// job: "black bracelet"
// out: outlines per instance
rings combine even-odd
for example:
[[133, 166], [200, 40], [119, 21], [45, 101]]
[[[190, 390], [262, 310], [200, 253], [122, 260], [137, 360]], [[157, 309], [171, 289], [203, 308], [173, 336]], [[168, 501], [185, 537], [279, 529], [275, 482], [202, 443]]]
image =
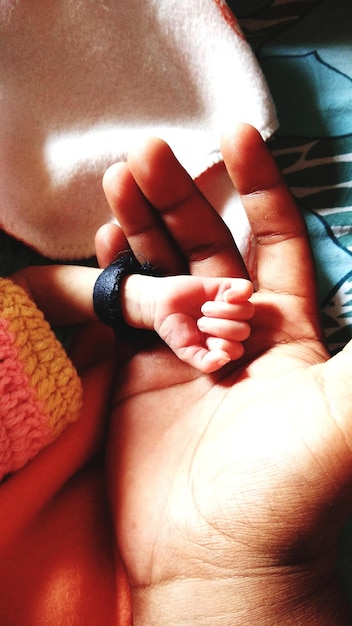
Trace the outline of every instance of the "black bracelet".
[[128, 275], [135, 274], [153, 275], [152, 268], [148, 262], [141, 265], [131, 251], [122, 254], [100, 274], [94, 286], [93, 293], [93, 302], [94, 310], [97, 316], [102, 322], [116, 331], [119, 339], [125, 342], [131, 342], [137, 339], [140, 330], [129, 326], [125, 321], [122, 312], [120, 300], [120, 287], [122, 279]]

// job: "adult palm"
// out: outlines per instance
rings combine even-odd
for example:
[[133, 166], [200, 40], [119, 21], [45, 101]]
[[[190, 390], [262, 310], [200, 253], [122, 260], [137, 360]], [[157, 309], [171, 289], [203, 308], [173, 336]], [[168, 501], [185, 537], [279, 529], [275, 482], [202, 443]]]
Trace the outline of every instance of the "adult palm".
[[[226, 167], [243, 200], [255, 239], [257, 263], [254, 319], [244, 358], [213, 375], [201, 375], [179, 361], [159, 342], [147, 344], [123, 369], [114, 399], [108, 459], [109, 487], [118, 544], [131, 585], [134, 624], [344, 624], [347, 619], [335, 577], [336, 548], [340, 530], [352, 508], [349, 493], [352, 477], [352, 433], [348, 418], [351, 411], [349, 385], [351, 357], [348, 349], [330, 361], [323, 343], [316, 300], [315, 279], [309, 244], [303, 220], [259, 134], [252, 128], [243, 124], [222, 142]], [[106, 194], [133, 250], [167, 273], [188, 270], [194, 274], [244, 276], [248, 273], [227, 229], [163, 142], [152, 140], [131, 155], [127, 165], [113, 166], [105, 180]], [[104, 263], [115, 245], [112, 228], [96, 241]]]

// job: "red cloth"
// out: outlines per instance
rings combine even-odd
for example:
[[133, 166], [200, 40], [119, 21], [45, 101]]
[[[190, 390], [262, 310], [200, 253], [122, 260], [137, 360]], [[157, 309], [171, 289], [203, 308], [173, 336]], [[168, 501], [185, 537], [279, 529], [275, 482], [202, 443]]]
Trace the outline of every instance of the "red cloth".
[[5, 626], [89, 626], [105, 625], [124, 626], [131, 623], [128, 586], [116, 548], [112, 521], [109, 512], [104, 471], [104, 443], [114, 367], [109, 360], [86, 371], [82, 378], [84, 389], [84, 405], [81, 418], [27, 465], [2, 483], [0, 487], [0, 625]]

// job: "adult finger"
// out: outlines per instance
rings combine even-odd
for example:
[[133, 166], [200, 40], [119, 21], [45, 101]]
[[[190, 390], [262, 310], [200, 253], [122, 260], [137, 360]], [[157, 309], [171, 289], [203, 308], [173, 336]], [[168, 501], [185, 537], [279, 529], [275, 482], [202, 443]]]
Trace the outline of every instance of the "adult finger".
[[315, 290], [315, 278], [311, 250], [304, 220], [291, 194], [286, 185], [274, 160], [258, 132], [250, 125], [240, 124], [234, 132], [223, 137], [222, 150], [226, 166], [230, 176], [242, 199], [255, 238], [257, 258], [257, 279], [259, 288], [301, 296], [312, 296]]
[[[123, 174], [125, 183], [129, 184], [129, 197], [120, 182], [110, 180], [106, 190], [110, 204], [127, 237], [132, 248], [147, 256], [152, 265], [159, 267], [166, 273], [177, 273], [186, 266], [191, 273], [212, 276], [224, 275], [246, 277], [247, 272], [230, 232], [214, 209], [201, 193], [192, 179], [180, 164], [167, 144], [159, 139], [153, 138], [142, 144], [128, 155], [129, 179], [126, 170]], [[110, 193], [114, 185], [114, 194]], [[134, 180], [136, 187], [132, 190]]]
[[[154, 267], [160, 268], [166, 273], [171, 274], [188, 270], [181, 253], [175, 242], [167, 231], [158, 215], [142, 192], [135, 180], [127, 163], [118, 163], [111, 166], [104, 175], [103, 185], [106, 196], [112, 211], [117, 219], [130, 246], [139, 260], [143, 262], [147, 260]], [[104, 259], [116, 255], [116, 250], [114, 238], [104, 239], [105, 251]], [[110, 246], [110, 254], [106, 252]]]
[[111, 223], [107, 223], [100, 227], [96, 234], [95, 239], [96, 256], [100, 267], [104, 268], [108, 266], [111, 262], [115, 260], [119, 252], [126, 251], [129, 247], [127, 240], [121, 228], [117, 224]]

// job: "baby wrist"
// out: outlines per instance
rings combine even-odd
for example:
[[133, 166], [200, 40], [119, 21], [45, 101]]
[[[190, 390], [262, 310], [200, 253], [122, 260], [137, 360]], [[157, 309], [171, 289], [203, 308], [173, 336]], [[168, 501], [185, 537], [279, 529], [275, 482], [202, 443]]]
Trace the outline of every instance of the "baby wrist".
[[140, 275], [149, 276], [153, 275], [152, 269], [148, 262], [141, 265], [134, 256], [132, 252], [123, 253], [100, 274], [94, 286], [93, 295], [94, 310], [98, 318], [107, 325], [115, 330], [119, 339], [125, 342], [131, 342], [138, 338], [139, 334], [138, 329], [149, 327], [143, 323], [143, 317], [138, 307], [139, 296], [135, 292], [125, 288], [126, 279], [133, 275]]

